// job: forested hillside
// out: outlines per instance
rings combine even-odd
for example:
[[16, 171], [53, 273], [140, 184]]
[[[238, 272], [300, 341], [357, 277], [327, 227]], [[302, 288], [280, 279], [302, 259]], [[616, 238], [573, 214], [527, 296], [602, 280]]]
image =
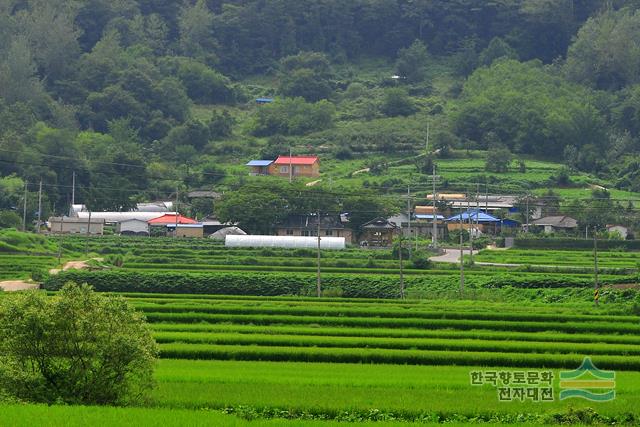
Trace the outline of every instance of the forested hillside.
[[[0, 0], [0, 227], [20, 224], [19, 208], [26, 180], [30, 194], [43, 182], [45, 214], [64, 211], [70, 203], [72, 175], [76, 174], [77, 199], [95, 209], [127, 209], [140, 200], [174, 197], [176, 190], [239, 188], [249, 179], [242, 165], [253, 157], [272, 158], [291, 149], [297, 154], [318, 153], [335, 171], [352, 159], [363, 160], [373, 173], [388, 166], [377, 159], [421, 156], [416, 173], [430, 174], [432, 162], [483, 149], [497, 159], [520, 159], [521, 169], [532, 159], [551, 160], [565, 164], [557, 179], [586, 172], [622, 190], [640, 192], [640, 10], [640, 0], [294, 0]], [[255, 104], [256, 97], [275, 97], [275, 103], [259, 106]], [[487, 172], [501, 174], [501, 165], [488, 162]], [[28, 213], [31, 218], [37, 198], [31, 196]], [[432, 147], [424, 147], [428, 128]]]

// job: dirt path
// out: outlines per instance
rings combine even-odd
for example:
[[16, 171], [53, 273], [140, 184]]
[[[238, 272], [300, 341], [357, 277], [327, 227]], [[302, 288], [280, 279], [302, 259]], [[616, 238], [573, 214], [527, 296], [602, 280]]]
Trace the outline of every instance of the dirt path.
[[9, 292], [26, 290], [31, 289], [36, 289], [40, 286], [37, 284], [31, 283], [24, 281], [17, 280], [13, 281], [0, 281], [0, 289]]
[[[53, 269], [49, 270], [50, 274], [54, 275], [60, 272], [60, 271], [64, 271], [76, 269], [80, 270], [81, 269], [85, 269], [89, 267], [88, 262], [91, 260], [87, 260], [83, 261], [69, 261], [63, 265], [62, 269]], [[95, 258], [91, 259], [99, 262], [103, 261], [103, 258]]]

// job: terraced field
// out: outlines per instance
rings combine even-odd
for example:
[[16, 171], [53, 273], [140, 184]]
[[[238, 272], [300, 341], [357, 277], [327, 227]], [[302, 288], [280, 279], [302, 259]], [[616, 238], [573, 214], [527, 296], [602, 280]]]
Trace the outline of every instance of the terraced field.
[[[511, 249], [504, 251], [483, 250], [475, 255], [475, 260], [479, 262], [505, 263], [510, 264], [537, 265], [546, 265], [580, 267], [588, 267], [593, 268], [594, 264], [594, 256], [592, 251], [585, 250], [579, 251], [561, 251], [528, 249], [524, 250], [516, 249]], [[620, 251], [598, 251], [598, 263], [600, 268], [613, 268], [636, 269], [640, 267], [640, 252]]]
[[591, 356], [598, 368], [617, 370], [617, 400], [595, 406], [597, 414], [619, 421], [638, 420], [640, 395], [640, 320], [637, 316], [605, 314], [568, 305], [547, 306], [543, 305], [515, 306], [497, 303], [352, 300], [127, 294], [127, 299], [146, 314], [162, 352], [158, 373], [159, 386], [154, 395], [154, 405], [165, 408], [195, 409], [208, 408], [247, 417], [344, 420], [358, 417], [365, 420], [442, 421], [486, 420], [547, 422], [555, 416], [563, 418], [568, 411], [594, 406], [592, 402], [581, 401], [538, 403], [532, 401], [500, 403], [492, 386], [472, 387], [469, 382], [469, 371], [481, 369], [549, 369], [557, 376], [560, 369], [572, 370], [579, 366], [585, 356]]

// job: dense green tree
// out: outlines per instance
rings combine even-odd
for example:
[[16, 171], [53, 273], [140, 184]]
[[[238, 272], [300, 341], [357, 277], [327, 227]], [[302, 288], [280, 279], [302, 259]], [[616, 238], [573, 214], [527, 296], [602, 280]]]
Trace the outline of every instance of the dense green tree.
[[315, 52], [302, 52], [298, 54], [286, 57], [281, 60], [280, 85], [280, 91], [284, 96], [293, 97], [302, 97], [309, 102], [316, 102], [320, 100], [328, 98], [332, 93], [331, 80], [333, 74], [330, 63], [325, 54]]
[[408, 116], [413, 114], [418, 110], [405, 89], [399, 88], [390, 88], [385, 91], [385, 95], [380, 108], [381, 108], [382, 113], [389, 117], [404, 116]]
[[428, 55], [427, 48], [423, 42], [419, 40], [416, 40], [407, 48], [400, 49], [395, 65], [397, 74], [409, 83], [418, 83], [424, 80], [425, 76], [425, 70], [428, 60]]
[[513, 157], [508, 147], [502, 144], [492, 144], [488, 149], [485, 164], [485, 169], [490, 172], [503, 173], [508, 172]]
[[277, 134], [288, 135], [299, 135], [318, 130], [327, 129], [333, 125], [333, 119], [335, 112], [334, 106], [325, 100], [315, 103], [308, 103], [302, 98], [278, 100], [272, 104], [261, 106], [256, 115], [253, 130], [254, 136], [268, 136]]
[[505, 58], [508, 59], [518, 59], [518, 55], [516, 51], [507, 43], [499, 37], [495, 37], [497, 38], [492, 39], [488, 46], [481, 52], [479, 56], [479, 60], [480, 64], [485, 66], [489, 66], [497, 59]]
[[158, 351], [156, 344], [142, 314], [138, 312], [121, 297], [100, 295], [86, 285], [67, 284], [56, 296], [48, 296], [44, 293], [33, 291], [3, 297], [0, 302], [0, 321], [3, 326], [0, 330], [0, 390], [6, 395], [26, 401], [52, 404], [62, 402], [68, 404], [131, 404], [143, 401], [154, 384], [153, 373]]
[[640, 63], [638, 56], [640, 52], [640, 11], [633, 12], [629, 8], [618, 11], [609, 11], [589, 19], [585, 25], [581, 28], [574, 43], [569, 48], [565, 70], [568, 77], [574, 81], [591, 85], [598, 88], [607, 89], [617, 89], [627, 85], [640, 82]]

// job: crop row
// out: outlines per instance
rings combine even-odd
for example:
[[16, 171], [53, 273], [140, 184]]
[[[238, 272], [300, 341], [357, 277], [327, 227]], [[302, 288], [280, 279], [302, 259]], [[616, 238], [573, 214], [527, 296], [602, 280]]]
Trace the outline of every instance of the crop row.
[[281, 304], [251, 306], [246, 304], [204, 303], [192, 303], [186, 304], [178, 302], [167, 304], [142, 303], [134, 303], [135, 308], [146, 312], [187, 313], [276, 315], [321, 316], [368, 317], [397, 319], [492, 320], [529, 322], [534, 321], [548, 321], [557, 323], [580, 322], [621, 323], [619, 324], [637, 325], [638, 318], [634, 316], [620, 316], [580, 315], [576, 314], [568, 315], [514, 312], [468, 311], [436, 310], [429, 308], [414, 308], [410, 310], [392, 307], [334, 307], [327, 305], [312, 306], [308, 304], [300, 306], [293, 306]]
[[266, 326], [227, 324], [206, 324], [154, 323], [150, 325], [152, 330], [157, 333], [173, 333], [177, 332], [196, 333], [219, 333], [289, 335], [311, 336], [391, 338], [424, 338], [447, 339], [468, 339], [502, 341], [539, 342], [545, 343], [554, 342], [571, 343], [624, 344], [640, 346], [640, 337], [632, 335], [622, 335], [578, 334], [539, 332], [520, 332], [477, 330], [464, 331], [448, 329], [434, 330], [342, 327], [334, 327], [328, 326], [322, 327], [291, 325], [270, 325]]
[[416, 319], [394, 318], [327, 316], [262, 315], [194, 313], [183, 313], [145, 312], [147, 319], [152, 322], [191, 323], [205, 322], [212, 323], [228, 322], [238, 324], [269, 325], [282, 324], [363, 327], [384, 328], [418, 328], [441, 329], [474, 330], [482, 329], [496, 331], [539, 332], [555, 331], [566, 333], [597, 333], [636, 334], [640, 333], [640, 324], [623, 324], [600, 322], [567, 322], [533, 321], [529, 322], [515, 321], [502, 321], [458, 319]]
[[[287, 347], [275, 346], [270, 347], [202, 344], [169, 343], [160, 345], [161, 357], [168, 358], [195, 359], [239, 360], [285, 361], [347, 363], [370, 363], [436, 365], [504, 366], [509, 367], [562, 368], [573, 369], [582, 363], [583, 356], [571, 354], [512, 353], [468, 351], [466, 352], [382, 349], [356, 348]], [[594, 362], [600, 369], [633, 370], [640, 370], [640, 356], [631, 356], [599, 355], [592, 358]]]
[[463, 351], [497, 352], [510, 353], [536, 353], [610, 355], [625, 355], [640, 356], [640, 346], [634, 345], [624, 345], [554, 342], [553, 343], [491, 340], [459, 339], [437, 339], [354, 337], [312, 336], [290, 335], [215, 333], [199, 333], [155, 332], [154, 337], [158, 343], [182, 343], [228, 345], [249, 345], [295, 347], [365, 348]]

